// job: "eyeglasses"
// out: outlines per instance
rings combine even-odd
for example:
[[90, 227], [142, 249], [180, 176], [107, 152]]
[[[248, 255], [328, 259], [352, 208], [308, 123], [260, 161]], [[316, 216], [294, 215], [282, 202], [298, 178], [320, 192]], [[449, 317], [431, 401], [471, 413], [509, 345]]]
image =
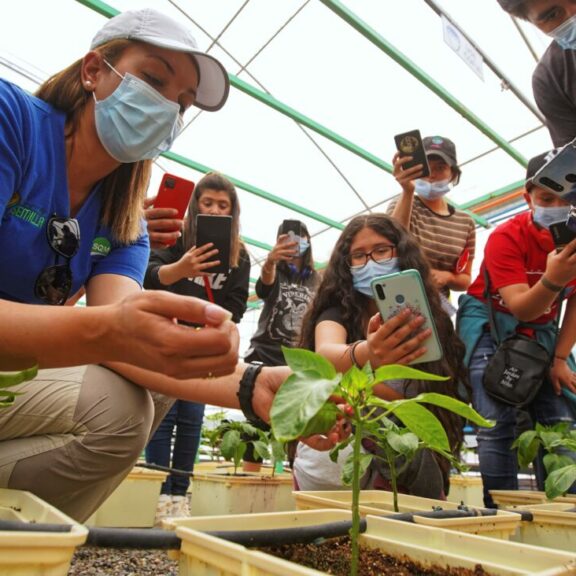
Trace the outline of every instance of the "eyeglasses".
[[[51, 248], [56, 254], [56, 265], [45, 268], [38, 276], [35, 285], [35, 296], [50, 305], [63, 305], [69, 297], [72, 287], [72, 274], [70, 264], [71, 259], [76, 255], [80, 244], [80, 230], [78, 221], [73, 218], [60, 218], [55, 216], [49, 219], [46, 229], [47, 239]], [[58, 264], [59, 256], [66, 259], [66, 264]]]
[[390, 260], [393, 256], [396, 245], [391, 245], [381, 244], [374, 247], [373, 250], [367, 253], [361, 252], [351, 252], [346, 258], [346, 262], [350, 267], [361, 268], [367, 264], [369, 259], [371, 259], [377, 263], [382, 263]]

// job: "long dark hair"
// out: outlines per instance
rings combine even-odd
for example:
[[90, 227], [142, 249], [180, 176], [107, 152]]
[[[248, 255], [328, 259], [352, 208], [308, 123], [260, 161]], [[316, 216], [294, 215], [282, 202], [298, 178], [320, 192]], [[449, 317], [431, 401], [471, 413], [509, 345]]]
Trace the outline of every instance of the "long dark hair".
[[241, 252], [246, 250], [240, 238], [240, 206], [237, 193], [233, 183], [220, 173], [216, 172], [210, 172], [200, 179], [196, 185], [188, 208], [188, 213], [183, 236], [185, 251], [189, 250], [194, 244], [196, 236], [196, 217], [199, 213], [199, 201], [204, 191], [209, 190], [213, 190], [217, 192], [224, 192], [228, 195], [231, 205], [232, 226], [231, 231], [230, 262], [230, 266], [234, 268], [238, 266]]
[[[393, 218], [382, 213], [356, 217], [349, 222], [336, 243], [314, 300], [303, 320], [300, 344], [303, 348], [315, 350], [315, 327], [319, 317], [327, 309], [337, 307], [341, 312], [343, 324], [347, 332], [347, 343], [365, 338], [370, 315], [369, 310], [370, 299], [354, 289], [351, 272], [346, 260], [353, 240], [362, 229], [369, 228], [395, 245], [400, 269], [415, 269], [420, 272], [443, 350], [443, 358], [438, 361], [417, 364], [418, 369], [449, 377], [448, 381], [440, 382], [417, 381], [418, 392], [436, 391], [460, 399], [462, 395], [459, 383], [469, 397], [468, 375], [464, 362], [465, 347], [456, 334], [452, 321], [442, 307], [438, 290], [433, 283], [429, 265], [413, 236]], [[437, 408], [431, 409], [441, 421], [447, 433], [453, 453], [458, 454], [463, 441], [462, 420], [453, 414]], [[448, 472], [448, 462], [442, 459], [443, 472]], [[415, 381], [405, 382], [405, 388], [413, 385]]]

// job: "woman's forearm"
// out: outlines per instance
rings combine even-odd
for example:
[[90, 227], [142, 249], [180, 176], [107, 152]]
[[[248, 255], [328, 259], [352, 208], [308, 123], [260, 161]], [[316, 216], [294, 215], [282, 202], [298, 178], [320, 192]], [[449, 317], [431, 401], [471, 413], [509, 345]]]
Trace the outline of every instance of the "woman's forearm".
[[78, 365], [100, 362], [108, 356], [112, 358], [114, 346], [110, 339], [111, 312], [109, 307], [92, 308], [36, 306], [0, 300], [0, 370], [21, 370], [37, 364], [42, 368], [49, 368]]

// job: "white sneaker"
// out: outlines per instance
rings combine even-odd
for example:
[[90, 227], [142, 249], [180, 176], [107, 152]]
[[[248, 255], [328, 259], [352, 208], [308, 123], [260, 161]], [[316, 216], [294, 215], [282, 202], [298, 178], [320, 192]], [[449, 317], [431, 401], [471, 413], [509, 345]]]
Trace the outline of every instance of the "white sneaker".
[[157, 505], [154, 523], [154, 527], [160, 527], [162, 520], [168, 517], [172, 516], [172, 509], [173, 505], [172, 500], [172, 496], [167, 494], [160, 494]]
[[171, 517], [188, 517], [191, 515], [187, 496], [172, 496], [172, 502]]

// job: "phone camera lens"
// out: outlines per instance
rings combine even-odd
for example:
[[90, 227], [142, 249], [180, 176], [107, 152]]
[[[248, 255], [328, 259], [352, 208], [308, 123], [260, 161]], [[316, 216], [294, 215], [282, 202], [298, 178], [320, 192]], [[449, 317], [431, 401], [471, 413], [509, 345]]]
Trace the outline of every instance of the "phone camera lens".
[[175, 181], [173, 178], [166, 178], [165, 183], [165, 187], [170, 189], [174, 189], [175, 187], [176, 182]]
[[376, 284], [376, 291], [377, 295], [380, 300], [384, 300], [386, 297], [384, 291], [383, 286], [379, 284]]
[[542, 185], [553, 190], [557, 192], [561, 192], [565, 189], [562, 185], [555, 181], [545, 176], [538, 181], [542, 184]]
[[566, 180], [571, 183], [575, 183], [576, 181], [576, 174], [574, 173], [570, 173], [565, 176], [565, 178]]
[[397, 295], [396, 298], [396, 302], [399, 304], [403, 304], [405, 300], [405, 297], [402, 295]]

